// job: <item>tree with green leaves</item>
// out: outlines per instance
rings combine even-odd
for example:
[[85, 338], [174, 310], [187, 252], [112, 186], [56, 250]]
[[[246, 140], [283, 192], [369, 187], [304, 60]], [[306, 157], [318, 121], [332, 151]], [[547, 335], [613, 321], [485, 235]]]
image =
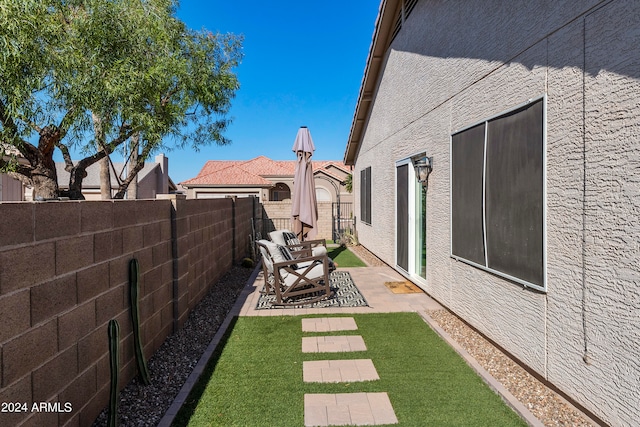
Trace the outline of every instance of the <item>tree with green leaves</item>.
[[[33, 186], [36, 197], [47, 199], [60, 196], [53, 156], [55, 148], [60, 150], [70, 177], [68, 197], [82, 200], [82, 181], [89, 166], [126, 147], [134, 160], [120, 189], [120, 196], [152, 153], [168, 146], [195, 148], [211, 143], [224, 144], [231, 142], [223, 135], [231, 120], [227, 117], [231, 100], [239, 86], [234, 70], [241, 60], [241, 38], [231, 34], [224, 35], [192, 30], [176, 17], [178, 0], [0, 0], [0, 170]], [[85, 158], [74, 162], [70, 156], [73, 151], [81, 152]]]

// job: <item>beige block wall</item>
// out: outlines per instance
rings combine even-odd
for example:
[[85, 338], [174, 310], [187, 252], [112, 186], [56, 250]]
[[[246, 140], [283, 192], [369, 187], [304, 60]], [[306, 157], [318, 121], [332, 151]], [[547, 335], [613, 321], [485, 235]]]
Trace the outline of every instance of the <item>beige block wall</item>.
[[[395, 162], [423, 151], [434, 158], [434, 172], [430, 175], [427, 197], [427, 281], [425, 290], [608, 424], [622, 426], [635, 425], [640, 417], [640, 360], [638, 311], [640, 271], [637, 261], [640, 256], [639, 200], [640, 114], [637, 95], [640, 91], [640, 67], [637, 47], [640, 43], [640, 3], [629, 0], [514, 3], [506, 0], [491, 3], [419, 1], [385, 56], [384, 66], [354, 171], [355, 195], [360, 195], [360, 170], [372, 166], [372, 224], [357, 223], [360, 242], [390, 264], [395, 266]], [[541, 96], [546, 96], [546, 161], [547, 293], [525, 290], [519, 285], [450, 258], [450, 135], [456, 131]], [[359, 196], [354, 210], [359, 213]]]
[[121, 385], [125, 386], [136, 373], [129, 303], [128, 262], [135, 257], [140, 265], [140, 311], [142, 340], [146, 357], [150, 358], [176, 327], [181, 326], [191, 310], [235, 260], [242, 259], [247, 253], [250, 224], [257, 202], [223, 200], [157, 200], [25, 203], [8, 203], [0, 204], [0, 338], [0, 402], [55, 402], [70, 403], [73, 409], [68, 413], [0, 413], [0, 425], [90, 425], [107, 403], [110, 383], [107, 332], [108, 320], [115, 319], [120, 323]]
[[[291, 229], [290, 217], [291, 217], [291, 201], [283, 201], [281, 202], [263, 202], [264, 211], [263, 216], [274, 220], [274, 225], [278, 228], [283, 228], [285, 227]], [[332, 202], [318, 202], [318, 233], [316, 238], [321, 239], [332, 239]], [[262, 236], [266, 238], [268, 236]]]

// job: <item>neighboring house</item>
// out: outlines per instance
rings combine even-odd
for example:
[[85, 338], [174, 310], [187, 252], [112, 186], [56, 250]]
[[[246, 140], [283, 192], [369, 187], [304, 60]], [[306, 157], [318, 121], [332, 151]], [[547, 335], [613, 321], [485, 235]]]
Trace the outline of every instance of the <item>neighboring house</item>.
[[[140, 170], [137, 176], [137, 199], [154, 199], [159, 194], [167, 194], [176, 192], [177, 188], [169, 176], [168, 171], [168, 158], [161, 154], [155, 157], [155, 162], [146, 162], [142, 170]], [[86, 200], [101, 200], [100, 179], [100, 166], [98, 162], [87, 168], [87, 175], [83, 180], [82, 193]], [[63, 162], [57, 162], [56, 165], [58, 181], [60, 190], [67, 190], [69, 182], [69, 174], [64, 168], [65, 166]], [[112, 195], [115, 195], [118, 189], [118, 178], [113, 169], [119, 174], [123, 168], [123, 163], [115, 162], [110, 172]], [[136, 185], [135, 181], [128, 186]]]
[[[0, 173], [0, 202], [7, 201], [24, 201], [26, 196], [27, 187], [20, 181], [11, 177], [7, 174]], [[7, 150], [8, 154], [12, 154], [17, 156], [18, 162], [25, 164], [28, 162], [23, 158], [18, 151], [13, 148]], [[3, 159], [9, 161], [10, 160], [9, 155]]]
[[[230, 196], [244, 197], [253, 196], [257, 197], [261, 202], [290, 200], [293, 187], [293, 182], [296, 160], [282, 161], [275, 161], [264, 156], [260, 156], [253, 159], [244, 161], [208, 161], [197, 176], [180, 184], [187, 188], [187, 198], [218, 198]], [[345, 180], [350, 171], [341, 161], [312, 161], [315, 181], [317, 202], [352, 202], [352, 195], [345, 190]]]
[[[637, 425], [640, 415], [640, 133], [640, 1], [614, 0], [451, 2], [420, 0], [382, 0], [345, 154], [345, 164], [352, 165], [359, 242], [377, 255], [584, 408], [608, 424], [618, 426]], [[433, 169], [424, 186], [419, 184], [413, 164], [427, 157]]]
[[0, 174], [0, 202], [5, 201], [23, 201], [25, 196], [24, 186], [21, 182], [13, 178], [6, 174]]

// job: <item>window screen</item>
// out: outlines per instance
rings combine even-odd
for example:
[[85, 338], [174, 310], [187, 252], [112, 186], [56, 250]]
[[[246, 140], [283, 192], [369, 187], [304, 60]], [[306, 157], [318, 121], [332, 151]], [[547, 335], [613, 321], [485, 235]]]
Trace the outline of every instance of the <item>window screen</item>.
[[361, 170], [360, 177], [360, 211], [361, 221], [370, 224], [371, 222], [371, 166]]
[[483, 181], [485, 125], [484, 123], [468, 130], [457, 134], [452, 137], [452, 175], [453, 179], [452, 184], [452, 253], [475, 263], [485, 265], [485, 253], [483, 219]]
[[522, 279], [537, 285], [543, 286], [543, 127], [542, 123], [543, 103], [539, 101], [515, 112], [488, 122], [487, 141], [486, 191], [486, 214], [488, 267]]
[[451, 198], [452, 241], [451, 248], [453, 256], [534, 287], [544, 289], [545, 285], [544, 258], [544, 103], [541, 99], [452, 135], [451, 158], [452, 177]]

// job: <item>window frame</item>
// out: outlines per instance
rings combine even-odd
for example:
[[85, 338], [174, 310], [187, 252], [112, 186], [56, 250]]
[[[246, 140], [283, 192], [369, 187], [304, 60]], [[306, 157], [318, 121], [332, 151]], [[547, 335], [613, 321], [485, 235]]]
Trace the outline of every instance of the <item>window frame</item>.
[[360, 170], [360, 221], [366, 224], [371, 225], [372, 221], [371, 214], [371, 166], [369, 166]]
[[[530, 99], [514, 107], [450, 133], [450, 178], [450, 253], [450, 257], [456, 260], [507, 279], [525, 287], [547, 292], [547, 153], [547, 103], [546, 94]], [[488, 242], [491, 237], [487, 235], [487, 158], [488, 136], [490, 123], [509, 116], [538, 102], [542, 102], [542, 113], [541, 170], [542, 181], [541, 186], [541, 222], [541, 239], [542, 283], [538, 284], [490, 267], [490, 263], [488, 251]], [[484, 254], [484, 264], [480, 264], [454, 253], [453, 243], [454, 239], [454, 163], [453, 150], [454, 136], [481, 125], [484, 126], [484, 140], [482, 174], [482, 218]]]

